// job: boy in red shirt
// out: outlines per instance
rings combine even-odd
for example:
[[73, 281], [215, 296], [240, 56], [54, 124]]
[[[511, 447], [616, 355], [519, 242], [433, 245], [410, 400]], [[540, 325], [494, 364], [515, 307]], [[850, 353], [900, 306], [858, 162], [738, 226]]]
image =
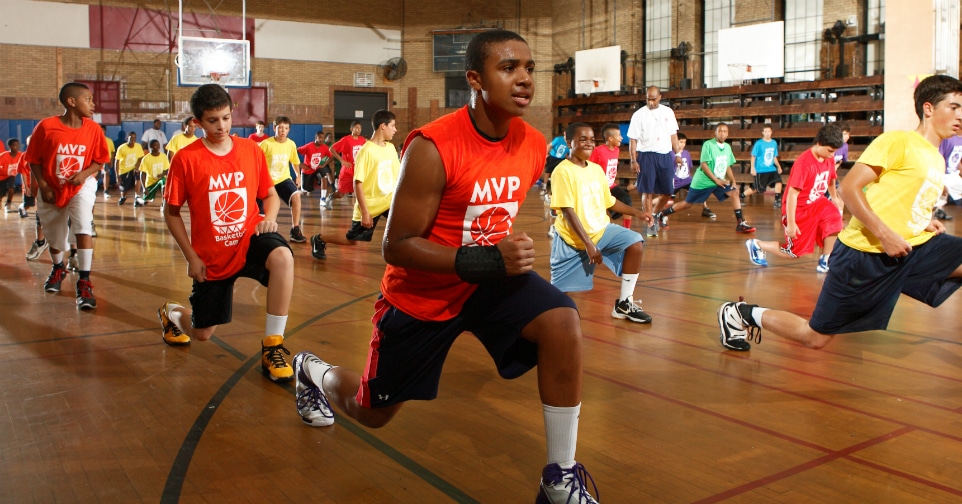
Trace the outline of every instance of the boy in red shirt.
[[[193, 280], [190, 309], [172, 302], [165, 303], [157, 312], [163, 327], [163, 339], [169, 345], [188, 345], [192, 337], [202, 341], [209, 340], [217, 326], [231, 321], [233, 285], [238, 277], [253, 278], [267, 287], [267, 318], [262, 347], [261, 369], [272, 381], [290, 381], [294, 375], [281, 353], [290, 353], [282, 346], [293, 285], [293, 255], [286, 241], [277, 232], [276, 217], [281, 204], [268, 170], [265, 156], [255, 142], [230, 136], [232, 102], [225, 89], [214, 83], [198, 87], [190, 99], [191, 111], [206, 135], [182, 149], [173, 157], [166, 182], [164, 215], [167, 226], [188, 262], [188, 274]], [[191, 225], [189, 236], [181, 211], [184, 204], [189, 206]], [[263, 200], [264, 215], [259, 214], [257, 199]]]
[[110, 159], [104, 134], [99, 125], [91, 120], [95, 105], [89, 88], [84, 84], [72, 82], [62, 86], [58, 99], [65, 108], [63, 115], [46, 118], [37, 124], [31, 136], [31, 145], [26, 154], [26, 159], [29, 164], [41, 198], [38, 202], [37, 215], [49, 241], [49, 251], [53, 265], [51, 272], [44, 284], [44, 291], [54, 293], [59, 292], [67, 272], [63, 263], [63, 251], [68, 249], [69, 234], [73, 233], [76, 238], [79, 276], [76, 293], [77, 308], [84, 310], [96, 308], [90, 277], [93, 248], [92, 232], [93, 208], [97, 187], [96, 175]]
[[298, 154], [304, 156], [304, 161], [302, 171], [302, 189], [312, 193], [316, 180], [320, 180], [322, 185], [320, 198], [320, 202], [323, 207], [330, 208], [328, 204], [328, 192], [333, 199], [333, 178], [330, 166], [333, 162], [333, 157], [328, 146], [323, 142], [325, 135], [323, 131], [317, 131], [313, 142], [297, 148]]
[[[602, 128], [602, 133], [605, 143], [594, 148], [588, 160], [601, 166], [605, 173], [611, 195], [628, 206], [632, 206], [632, 201], [629, 191], [617, 182], [617, 176], [619, 161], [620, 146], [623, 139], [618, 125], [613, 123], [606, 123]], [[632, 220], [631, 216], [609, 210], [610, 217], [615, 220], [622, 218], [624, 227], [630, 229]]]
[[255, 143], [259, 143], [271, 137], [265, 133], [266, 124], [264, 121], [258, 120], [255, 125], [256, 131], [248, 136], [249, 139], [254, 141]]
[[[829, 272], [828, 259], [838, 234], [844, 227], [842, 217], [842, 201], [837, 196], [835, 185], [836, 176], [834, 152], [844, 143], [841, 129], [836, 124], [821, 127], [815, 139], [815, 145], [800, 155], [793, 166], [785, 193], [781, 222], [785, 233], [785, 244], [781, 245], [775, 241], [761, 241], [753, 238], [746, 241], [750, 260], [756, 265], [767, 266], [767, 252], [784, 258], [795, 259], [813, 252], [816, 245], [823, 249], [816, 268], [819, 273]], [[831, 200], [825, 197], [827, 190]]]
[[[15, 188], [16, 177], [18, 173], [20, 164], [23, 154], [20, 150], [20, 144], [19, 140], [15, 138], [10, 138], [7, 143], [8, 151], [0, 154], [0, 197], [6, 192], [6, 202], [3, 209], [7, 212], [12, 212], [11, 204]], [[21, 217], [25, 216], [23, 211], [21, 211]]]
[[337, 191], [334, 197], [339, 198], [346, 194], [353, 194], [354, 190], [354, 165], [356, 156], [367, 141], [365, 137], [361, 136], [362, 126], [359, 121], [352, 121], [350, 129], [351, 135], [343, 137], [332, 145], [330, 150], [337, 161], [342, 164], [337, 180]]
[[473, 93], [468, 105], [411, 133], [405, 143], [401, 176], [395, 192], [382, 247], [387, 266], [375, 310], [373, 334], [364, 375], [325, 363], [309, 351], [295, 355], [297, 407], [304, 423], [317, 427], [334, 423], [330, 403], [368, 428], [384, 427], [407, 401], [435, 399], [447, 350], [464, 331], [471, 331], [484, 345], [504, 378], [516, 378], [536, 366], [547, 437], [547, 462], [542, 475], [537, 503], [597, 503], [584, 486], [588, 473], [575, 459], [583, 361], [580, 319], [574, 302], [533, 271], [535, 255], [533, 239], [511, 228], [528, 191], [540, 177], [548, 150], [543, 135], [522, 120], [534, 97], [534, 64], [529, 46], [517, 33], [494, 29], [474, 36], [466, 51], [466, 77]]

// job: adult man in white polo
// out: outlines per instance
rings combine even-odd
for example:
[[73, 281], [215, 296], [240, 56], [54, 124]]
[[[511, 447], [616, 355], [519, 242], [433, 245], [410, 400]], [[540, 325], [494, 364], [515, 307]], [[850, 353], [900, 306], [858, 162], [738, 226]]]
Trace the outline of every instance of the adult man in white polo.
[[[637, 182], [638, 192], [642, 194], [642, 202], [646, 213], [653, 214], [660, 211], [673, 191], [673, 180], [676, 164], [680, 156], [677, 137], [678, 125], [672, 109], [660, 104], [661, 94], [658, 86], [649, 86], [646, 92], [646, 106], [639, 109], [633, 114], [628, 128], [629, 151], [632, 155], [631, 166], [634, 173], [638, 175]], [[648, 225], [647, 235], [653, 237], [657, 236], [658, 222]]]

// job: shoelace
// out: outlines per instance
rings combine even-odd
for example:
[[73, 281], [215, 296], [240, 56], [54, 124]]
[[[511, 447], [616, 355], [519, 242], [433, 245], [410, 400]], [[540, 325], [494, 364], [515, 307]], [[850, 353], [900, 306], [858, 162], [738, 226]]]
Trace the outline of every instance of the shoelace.
[[[762, 334], [761, 327], [756, 326], [750, 321], [744, 321], [743, 325], [746, 331], [746, 340], [750, 342], [754, 341], [756, 344], [760, 344], [762, 338]], [[741, 295], [739, 298], [739, 302], [744, 302], [744, 299]]]
[[594, 500], [586, 489], [586, 481], [590, 480], [596, 497], [600, 498], [597, 487], [593, 479], [581, 463], [576, 463], [571, 469], [563, 469], [562, 472], [566, 481], [565, 488], [570, 488], [569, 498], [565, 502], [571, 502], [572, 497], [577, 497], [576, 502], [593, 502]]
[[62, 268], [55, 268], [51, 273], [48, 279], [48, 283], [60, 283], [67, 277], [67, 272], [65, 268], [61, 267]]
[[286, 367], [288, 366], [286, 362], [280, 352], [284, 352], [285, 354], [290, 355], [290, 351], [286, 349], [283, 345], [278, 345], [271, 347], [267, 347], [268, 353], [268, 360], [272, 363], [273, 367], [278, 368]]
[[313, 386], [311, 387], [307, 387], [298, 394], [296, 402], [298, 409], [302, 408], [305, 404], [309, 404], [311, 411], [326, 411], [322, 408], [322, 404], [329, 412], [331, 409], [330, 405], [323, 393], [321, 392], [319, 387]]
[[92, 283], [88, 281], [80, 280], [78, 284], [79, 297], [83, 299], [92, 298]]

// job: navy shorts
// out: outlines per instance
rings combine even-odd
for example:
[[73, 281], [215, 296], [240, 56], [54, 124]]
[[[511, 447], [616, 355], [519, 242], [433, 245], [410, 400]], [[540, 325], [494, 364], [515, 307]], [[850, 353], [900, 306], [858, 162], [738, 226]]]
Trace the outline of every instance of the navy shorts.
[[962, 279], [949, 277], [962, 263], [962, 238], [946, 234], [935, 236], [925, 243], [917, 246], [905, 257], [895, 258], [882, 253], [867, 253], [850, 248], [840, 241], [836, 242], [830, 258], [831, 268], [827, 275], [809, 325], [815, 331], [830, 335], [872, 330], [886, 329], [890, 318], [900, 294], [905, 294], [936, 308], [962, 285]]
[[255, 236], [251, 231], [250, 243], [246, 256], [245, 265], [241, 270], [231, 277], [225, 279], [201, 282], [194, 281], [191, 294], [189, 299], [192, 307], [191, 321], [194, 328], [205, 328], [230, 322], [232, 318], [232, 303], [233, 287], [236, 280], [241, 277], [250, 278], [256, 280], [263, 286], [268, 286], [269, 278], [269, 272], [266, 268], [266, 260], [273, 250], [280, 247], [290, 248], [285, 239], [279, 233], [263, 233]]
[[577, 309], [574, 301], [532, 271], [500, 282], [479, 285], [456, 317], [445, 321], [423, 321], [406, 314], [380, 297], [375, 305], [374, 326], [367, 363], [356, 398], [362, 406], [372, 408], [384, 407], [410, 400], [431, 400], [436, 398], [443, 365], [451, 345], [464, 331], [470, 331], [482, 344], [495, 363], [500, 376], [507, 379], [520, 377], [537, 364], [537, 345], [521, 336], [522, 330], [533, 320], [546, 311], [561, 307]]
[[637, 159], [640, 169], [637, 179], [637, 189], [640, 194], [662, 194], [669, 195], [673, 193], [674, 187], [675, 163], [675, 156], [673, 152], [666, 153], [638, 152]]
[[289, 206], [293, 195], [299, 190], [293, 180], [289, 179], [285, 179], [284, 181], [278, 183], [274, 186], [277, 193], [281, 200]]
[[714, 195], [718, 201], [722, 202], [729, 198], [728, 193], [735, 190], [734, 186], [729, 185], [723, 186], [717, 186], [701, 189], [697, 189], [689, 188], [685, 201], [690, 204], [698, 204], [706, 202], [711, 195]]

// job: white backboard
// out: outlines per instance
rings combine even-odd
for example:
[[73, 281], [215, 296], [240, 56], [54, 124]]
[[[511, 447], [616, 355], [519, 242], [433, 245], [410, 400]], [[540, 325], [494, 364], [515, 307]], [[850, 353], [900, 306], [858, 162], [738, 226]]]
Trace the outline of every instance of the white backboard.
[[721, 30], [718, 31], [718, 76], [720, 81], [731, 81], [735, 80], [729, 71], [729, 65], [750, 65], [753, 70], [742, 78], [747, 79], [774, 78], [784, 77], [784, 22], [777, 21]]
[[575, 76], [576, 86], [575, 93], [580, 94], [589, 94], [599, 92], [621, 91], [621, 46], [611, 46], [602, 48], [576, 51], [574, 58], [575, 62]]

